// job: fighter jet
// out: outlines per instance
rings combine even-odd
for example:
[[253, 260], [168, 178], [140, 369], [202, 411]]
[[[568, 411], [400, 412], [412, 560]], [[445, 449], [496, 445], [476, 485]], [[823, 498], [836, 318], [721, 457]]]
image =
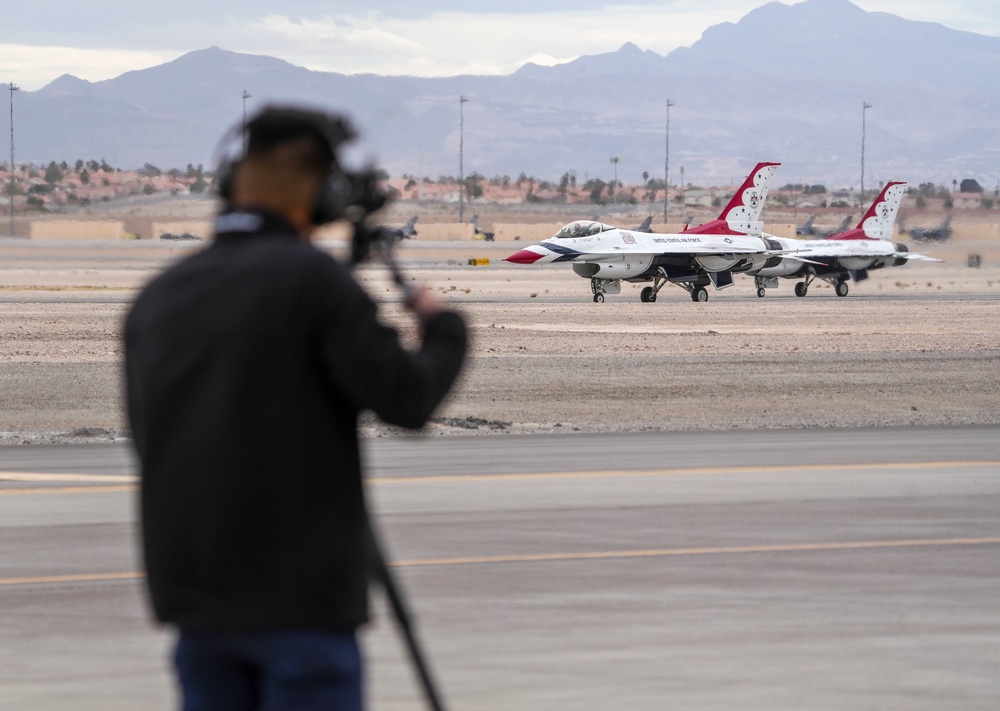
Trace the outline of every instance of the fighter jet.
[[707, 284], [720, 289], [733, 285], [733, 274], [762, 268], [779, 255], [793, 261], [797, 247], [785, 248], [773, 239], [764, 237], [759, 219], [772, 177], [780, 164], [763, 162], [755, 167], [716, 220], [674, 234], [644, 233], [619, 228], [593, 220], [581, 220], [569, 223], [549, 239], [521, 250], [505, 258], [510, 263], [535, 265], [568, 262], [579, 276], [590, 279], [593, 301], [600, 303], [605, 301], [605, 294], [620, 294], [621, 282], [653, 282], [641, 290], [640, 301], [653, 303], [663, 286], [670, 282], [687, 290], [693, 301], [703, 302], [708, 299]]
[[815, 234], [815, 228], [813, 224], [816, 216], [812, 214], [804, 224], [796, 227], [796, 236], [811, 236]]
[[837, 227], [831, 229], [815, 228], [814, 227], [813, 236], [820, 239], [826, 239], [844, 232], [851, 228], [850, 227], [852, 216], [848, 214]]
[[949, 239], [952, 231], [950, 225], [951, 217], [949, 214], [939, 226], [926, 228], [916, 227], [906, 230], [901, 224], [900, 229], [901, 233], [908, 236], [915, 241], [922, 242], [928, 242], [945, 241]]
[[653, 218], [650, 214], [639, 226], [637, 226], [631, 230], [635, 232], [648, 233], [652, 233], [651, 225]]
[[817, 277], [833, 285], [838, 296], [846, 296], [849, 290], [848, 283], [850, 279], [859, 282], [867, 279], [869, 271], [890, 266], [902, 266], [909, 260], [942, 261], [931, 257], [910, 252], [904, 244], [891, 243], [892, 227], [903, 196], [905, 182], [891, 182], [886, 184], [856, 227], [823, 240], [796, 240], [772, 237], [782, 248], [791, 250], [797, 247], [793, 258], [778, 257], [760, 267], [746, 272], [754, 276], [758, 297], [764, 297], [766, 288], [777, 287], [779, 277], [801, 279], [795, 286], [795, 295], [805, 297], [812, 281]]
[[805, 237], [809, 236], [824, 239], [836, 234], [839, 234], [849, 229], [851, 220], [851, 216], [847, 215], [838, 227], [827, 229], [816, 227], [813, 223], [816, 216], [810, 216], [806, 223], [796, 228], [796, 235], [800, 237]]
[[419, 216], [415, 215], [401, 228], [382, 228], [388, 236], [390, 235], [397, 240], [400, 241], [404, 239], [408, 239], [418, 234], [414, 226]]

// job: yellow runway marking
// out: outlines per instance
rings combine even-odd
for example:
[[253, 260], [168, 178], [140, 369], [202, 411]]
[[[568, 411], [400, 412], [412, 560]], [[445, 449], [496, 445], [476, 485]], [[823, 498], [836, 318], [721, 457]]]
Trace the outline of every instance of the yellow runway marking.
[[0, 496], [11, 495], [31, 495], [54, 494], [99, 493], [128, 492], [133, 492], [137, 490], [137, 485], [113, 485], [109, 486], [82, 486], [9, 489], [0, 490]]
[[[768, 466], [764, 465], [729, 467], [707, 467], [642, 470], [611, 470], [560, 472], [436, 475], [405, 477], [370, 477], [369, 482], [376, 485], [388, 485], [579, 479], [594, 478], [665, 477], [709, 475], [734, 475], [764, 473], [852, 471], [858, 472], [948, 468], [1000, 467], [1000, 461], [976, 461], [902, 462], [859, 464], [817, 464]], [[110, 482], [123, 483], [118, 486], [88, 486], [0, 489], [0, 495], [123, 492], [135, 491], [139, 479], [131, 475], [95, 475], [0, 472], [0, 482], [7, 481], [19, 482], [86, 483], [105, 484]]]
[[[619, 551], [483, 556], [404, 560], [392, 562], [390, 566], [403, 568], [410, 567], [486, 565], [490, 564], [608, 560], [681, 556], [694, 556], [839, 551], [926, 547], [969, 546], [1000, 544], [1000, 537], [978, 538], [927, 539], [772, 545], [675, 548]], [[138, 579], [145, 576], [140, 572], [10, 578], [0, 578], [0, 587], [7, 586], [58, 583], [95, 582]]]
[[63, 575], [15, 578], [0, 578], [0, 586], [28, 585], [34, 584], [89, 582], [132, 580], [144, 577], [144, 573], [138, 572], [118, 572], [120, 573]]
[[71, 482], [116, 483], [137, 483], [138, 479], [135, 475], [104, 475], [61, 473], [35, 473], [13, 472], [0, 472], [0, 481], [31, 482], [39, 483], [50, 482], [66, 483]]
[[403, 567], [469, 565], [523, 562], [543, 562], [593, 560], [736, 554], [832, 551], [939, 546], [1000, 544], [1000, 537], [990, 538], [924, 539], [892, 541], [875, 541], [747, 546], [656, 549], [625, 551], [591, 552], [464, 557], [400, 561], [393, 564]]
[[376, 478], [369, 479], [374, 483], [387, 484], [467, 482], [597, 478], [656, 477], [766, 473], [785, 473], [799, 471], [819, 472], [826, 471], [868, 471], [914, 469], [992, 467], [1000, 467], [1000, 461], [979, 461], [901, 462], [861, 464], [816, 464], [768, 466], [764, 465], [729, 467], [709, 467], [643, 470], [610, 470], [567, 472], [550, 472], [515, 474], [455, 475], [439, 475], [406, 477]]

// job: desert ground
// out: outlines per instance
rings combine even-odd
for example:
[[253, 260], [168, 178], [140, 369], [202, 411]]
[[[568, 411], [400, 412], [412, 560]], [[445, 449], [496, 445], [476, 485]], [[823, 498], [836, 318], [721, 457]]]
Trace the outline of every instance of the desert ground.
[[[428, 286], [467, 317], [474, 337], [470, 357], [457, 389], [426, 431], [435, 435], [528, 432], [714, 429], [1000, 423], [1000, 235], [910, 247], [943, 258], [943, 263], [914, 263], [876, 271], [841, 299], [824, 282], [814, 282], [807, 297], [795, 298], [791, 279], [759, 300], [750, 278], [740, 277], [731, 289], [711, 291], [708, 303], [694, 304], [682, 289], [666, 286], [655, 304], [640, 303], [638, 285], [627, 284], [604, 304], [592, 303], [588, 283], [565, 266], [523, 267], [499, 261], [523, 244], [479, 241], [404, 243], [399, 254], [408, 278]], [[122, 408], [120, 325], [136, 290], [164, 266], [205, 245], [154, 240], [73, 242], [2, 239], [0, 253], [0, 443], [107, 440], [128, 436]], [[414, 327], [380, 264], [359, 267], [358, 277], [381, 304], [382, 315], [412, 340]], [[394, 431], [366, 419], [365, 430], [372, 436], [390, 435]], [[969, 253], [982, 255], [980, 268], [967, 267]], [[488, 259], [489, 265], [470, 266], [471, 258]], [[325, 242], [322, 246], [336, 252], [340, 245]]]

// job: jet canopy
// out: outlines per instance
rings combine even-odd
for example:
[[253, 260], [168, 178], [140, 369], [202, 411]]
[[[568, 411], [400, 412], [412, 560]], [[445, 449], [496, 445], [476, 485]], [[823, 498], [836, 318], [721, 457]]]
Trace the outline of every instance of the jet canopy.
[[561, 228], [554, 236], [555, 239], [585, 237], [597, 234], [601, 232], [616, 229], [613, 227], [596, 221], [586, 220], [579, 220], [570, 223]]

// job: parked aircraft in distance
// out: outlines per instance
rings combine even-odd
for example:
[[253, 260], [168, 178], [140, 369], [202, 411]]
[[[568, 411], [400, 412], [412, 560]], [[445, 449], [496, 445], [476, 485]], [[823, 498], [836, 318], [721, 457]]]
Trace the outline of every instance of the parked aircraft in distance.
[[639, 226], [632, 229], [632, 231], [644, 233], [651, 233], [652, 231], [651, 226], [653, 218], [650, 214]]
[[900, 233], [908, 236], [915, 241], [924, 242], [947, 241], [951, 236], [952, 231], [950, 225], [951, 217], [949, 214], [940, 225], [936, 227], [916, 227], [906, 230], [901, 223], [900, 228]]
[[495, 232], [489, 232], [480, 229], [478, 225], [478, 214], [474, 214], [470, 221], [474, 229], [474, 233], [477, 237], [480, 236], [486, 241], [495, 241]]
[[848, 283], [850, 279], [858, 282], [868, 279], [868, 271], [891, 266], [902, 266], [909, 260], [942, 261], [925, 255], [909, 252], [905, 244], [891, 242], [893, 224], [903, 196], [905, 182], [891, 182], [886, 184], [856, 227], [826, 239], [812, 240], [798, 240], [774, 238], [781, 246], [790, 250], [796, 246], [795, 259], [780, 256], [758, 269], [747, 271], [754, 276], [758, 296], [763, 298], [766, 289], [778, 286], [778, 277], [801, 279], [795, 286], [795, 295], [805, 297], [812, 280], [819, 278], [833, 285], [838, 296], [846, 296], [849, 290]]
[[816, 216], [815, 215], [811, 215], [804, 224], [796, 227], [796, 236], [811, 236], [815, 234], [815, 228], [813, 224]]
[[806, 223], [796, 228], [796, 235], [800, 237], [806, 237], [810, 236], [818, 238], [827, 238], [833, 235], [842, 233], [850, 228], [851, 216], [847, 215], [838, 227], [827, 229], [818, 227], [813, 224], [815, 216], [810, 216]]
[[596, 221], [580, 220], [567, 224], [551, 238], [525, 248], [505, 258], [509, 263], [537, 265], [568, 262], [579, 276], [590, 279], [594, 302], [604, 302], [606, 294], [620, 294], [621, 281], [653, 283], [641, 290], [640, 301], [653, 302], [664, 285], [671, 283], [686, 289], [694, 301], [703, 302], [708, 299], [707, 284], [720, 289], [733, 285], [733, 274], [762, 268], [778, 257], [796, 261], [797, 247], [786, 248], [773, 239], [762, 235], [762, 225], [759, 219], [772, 177], [780, 163], [761, 162], [755, 167], [716, 220], [674, 234], [644, 233], [619, 228]]
[[414, 226], [419, 216], [415, 215], [401, 228], [391, 228], [383, 227], [384, 233], [385, 235], [390, 236], [398, 240], [408, 239], [418, 234]]

